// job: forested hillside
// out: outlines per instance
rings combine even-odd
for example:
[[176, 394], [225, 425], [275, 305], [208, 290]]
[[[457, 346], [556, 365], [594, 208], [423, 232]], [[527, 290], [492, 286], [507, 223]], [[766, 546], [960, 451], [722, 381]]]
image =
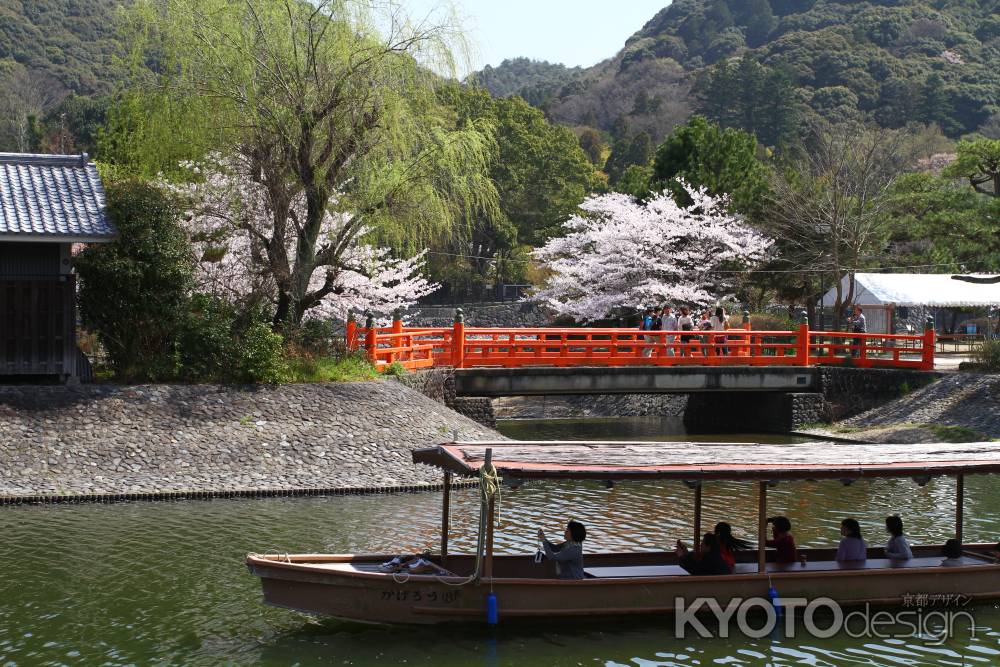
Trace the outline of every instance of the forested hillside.
[[0, 0], [0, 150], [56, 152], [94, 151], [94, 135], [103, 123], [108, 94], [114, 87], [113, 60], [119, 47], [116, 28], [116, 19], [122, 0]]
[[0, 4], [0, 62], [9, 67], [15, 62], [43, 76], [49, 76], [69, 91], [85, 94], [107, 91], [111, 84], [107, 76], [111, 59], [117, 44], [115, 36], [114, 17], [121, 0], [3, 0]]
[[[610, 131], [617, 120], [626, 119], [633, 129], [648, 131], [655, 142], [693, 108], [722, 123], [755, 132], [764, 143], [772, 144], [793, 124], [787, 114], [823, 117], [835, 122], [862, 118], [890, 128], [912, 121], [938, 124], [951, 137], [977, 131], [1000, 111], [1000, 2], [992, 0], [675, 0], [638, 31], [615, 57], [573, 78], [551, 97], [541, 102], [552, 118], [572, 124], [592, 125]], [[491, 78], [504, 78], [508, 90], [519, 88], [515, 79], [505, 75], [506, 64], [491, 71]], [[519, 62], [516, 70], [528, 72], [532, 69]]]

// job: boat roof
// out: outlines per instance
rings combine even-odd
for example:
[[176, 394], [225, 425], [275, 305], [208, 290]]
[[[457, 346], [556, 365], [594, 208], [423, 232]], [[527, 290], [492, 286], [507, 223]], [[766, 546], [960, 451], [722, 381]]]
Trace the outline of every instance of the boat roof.
[[996, 443], [848, 444], [835, 443], [765, 444], [673, 442], [453, 442], [413, 451], [413, 461], [465, 476], [476, 476], [484, 461], [487, 449], [493, 449], [493, 464], [501, 476], [519, 479], [639, 480], [660, 479], [703, 480], [853, 479], [867, 477], [911, 477], [1000, 473], [1000, 445]]

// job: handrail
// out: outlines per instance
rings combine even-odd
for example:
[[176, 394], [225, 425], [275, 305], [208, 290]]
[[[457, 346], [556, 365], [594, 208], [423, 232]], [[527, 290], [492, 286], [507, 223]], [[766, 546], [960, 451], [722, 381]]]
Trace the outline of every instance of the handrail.
[[813, 331], [805, 323], [796, 330], [752, 330], [748, 324], [723, 331], [644, 331], [632, 328], [500, 327], [466, 327], [460, 320], [452, 327], [406, 327], [396, 320], [391, 327], [360, 328], [353, 321], [348, 323], [348, 347], [353, 350], [363, 350], [380, 371], [396, 363], [410, 370], [440, 366], [464, 368], [547, 366], [557, 367], [694, 366], [791, 366], [850, 365], [862, 367], [933, 369], [937, 335], [931, 329], [920, 335]]

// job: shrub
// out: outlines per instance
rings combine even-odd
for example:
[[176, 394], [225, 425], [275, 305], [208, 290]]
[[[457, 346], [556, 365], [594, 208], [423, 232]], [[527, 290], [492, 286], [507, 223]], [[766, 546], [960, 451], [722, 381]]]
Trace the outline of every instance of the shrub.
[[217, 381], [241, 383], [278, 383], [287, 379], [288, 369], [284, 354], [283, 337], [272, 330], [265, 315], [257, 311], [242, 315], [226, 302], [207, 295], [196, 294], [191, 300], [191, 306], [177, 339], [175, 356], [177, 377], [187, 381]]
[[398, 361], [395, 361], [387, 367], [384, 372], [384, 375], [396, 377], [402, 377], [408, 374], [409, 372], [403, 364]]
[[83, 325], [97, 336], [117, 377], [126, 380], [160, 380], [170, 378], [174, 372], [171, 350], [188, 305], [188, 295], [193, 286], [194, 264], [190, 245], [179, 223], [181, 209], [174, 197], [149, 184], [137, 180], [110, 184], [107, 189], [108, 215], [118, 229], [119, 237], [112, 243], [91, 245], [75, 257], [74, 263], [81, 282], [78, 297]]
[[288, 365], [285, 359], [282, 336], [274, 331], [266, 321], [255, 319], [235, 338], [234, 359], [235, 364], [232, 381], [248, 383], [279, 383], [288, 380]]
[[992, 372], [1000, 372], [1000, 341], [996, 340], [986, 340], [974, 349], [972, 356], [974, 362], [980, 365], [982, 369]]

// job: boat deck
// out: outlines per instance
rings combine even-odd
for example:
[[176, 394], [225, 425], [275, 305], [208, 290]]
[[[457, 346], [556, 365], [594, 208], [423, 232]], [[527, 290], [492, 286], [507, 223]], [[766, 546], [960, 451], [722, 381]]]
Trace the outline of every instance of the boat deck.
[[[833, 560], [815, 561], [804, 564], [787, 564], [767, 563], [767, 572], [810, 572], [825, 571], [930, 568], [942, 566], [943, 557], [917, 557], [904, 561], [879, 558], [843, 563]], [[596, 578], [625, 578], [648, 577], [690, 576], [688, 572], [678, 565], [646, 565], [638, 566], [587, 567], [583, 570], [588, 576]], [[757, 563], [737, 563], [733, 574], [757, 574]], [[952, 566], [976, 566], [990, 564], [985, 561], [964, 556], [960, 563], [956, 563]]]

